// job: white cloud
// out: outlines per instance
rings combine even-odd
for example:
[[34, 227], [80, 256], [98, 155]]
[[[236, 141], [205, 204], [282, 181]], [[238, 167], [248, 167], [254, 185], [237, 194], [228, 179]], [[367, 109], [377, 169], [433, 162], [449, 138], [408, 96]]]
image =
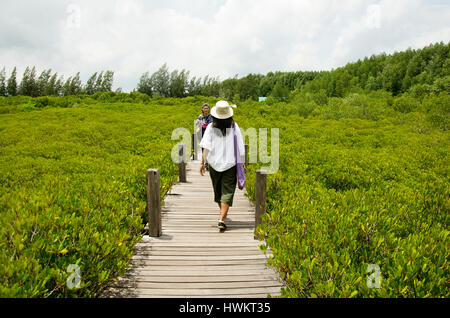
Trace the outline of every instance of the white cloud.
[[[3, 0], [0, 16], [0, 61], [10, 70], [17, 64], [20, 73], [28, 65], [36, 65], [39, 71], [49, 67], [68, 76], [80, 71], [84, 81], [95, 71], [111, 69], [116, 72], [115, 86], [130, 90], [135, 87], [141, 74], [147, 71], [154, 72], [166, 61], [170, 69], [188, 69], [192, 76], [218, 76], [222, 79], [238, 74], [244, 76], [249, 73], [265, 73], [279, 70], [286, 71], [330, 69], [372, 54], [428, 45], [435, 41], [450, 41], [450, 6], [444, 2], [413, 0], [321, 0], [252, 0], [205, 0], [187, 1], [101, 0], [45, 1]], [[77, 10], [67, 10], [71, 4], [79, 7], [80, 18], [73, 20]], [[79, 21], [79, 27], [67, 27], [69, 21]]]

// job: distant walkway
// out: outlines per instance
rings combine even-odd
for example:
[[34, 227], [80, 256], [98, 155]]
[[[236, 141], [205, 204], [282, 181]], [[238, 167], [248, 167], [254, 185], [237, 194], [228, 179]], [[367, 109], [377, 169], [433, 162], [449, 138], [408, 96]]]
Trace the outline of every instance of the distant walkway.
[[162, 210], [162, 236], [158, 238], [146, 236], [136, 246], [135, 254], [132, 259], [132, 268], [106, 291], [104, 297], [220, 297], [255, 297], [279, 296], [281, 285], [276, 272], [266, 266], [268, 257], [257, 248], [260, 242], [254, 239], [254, 209], [241, 190], [236, 189], [234, 204], [230, 209], [226, 222], [228, 229], [221, 234], [217, 228], [219, 209], [213, 198], [213, 192], [209, 175], [201, 177], [199, 171], [200, 161], [192, 161], [187, 164], [187, 183], [177, 183], [165, 198]]

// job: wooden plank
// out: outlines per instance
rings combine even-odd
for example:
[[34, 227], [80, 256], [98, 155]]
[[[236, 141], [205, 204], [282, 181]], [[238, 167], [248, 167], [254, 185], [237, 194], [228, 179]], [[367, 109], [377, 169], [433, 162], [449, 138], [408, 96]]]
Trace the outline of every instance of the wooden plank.
[[162, 244], [156, 243], [149, 245], [135, 245], [135, 252], [144, 251], [174, 251], [178, 251], [191, 252], [214, 251], [218, 253], [226, 253], [229, 251], [237, 251], [235, 252], [244, 251], [256, 251], [260, 253], [262, 252], [258, 248], [258, 244], [239, 244], [231, 245], [224, 243], [211, 243], [207, 244], [199, 243], [187, 245], [186, 243], [181, 242], [177, 242], [173, 244]]
[[[205, 196], [191, 195], [178, 195], [170, 198], [171, 200], [169, 201], [178, 202], [176, 201], [191, 202], [195, 202], [197, 205], [200, 201], [203, 204], [204, 201], [214, 201], [214, 196], [212, 195]], [[233, 200], [233, 207], [235, 203], [235, 202], [248, 204], [248, 199], [244, 198], [234, 197]], [[214, 202], [212, 202], [216, 204], [218, 203]]]
[[[177, 227], [179, 226], [171, 227], [163, 227], [163, 231], [168, 234], [172, 233], [193, 234], [212, 234], [220, 232], [216, 225], [212, 225], [211, 227], [207, 227], [201, 228], [199, 227], [195, 228], [191, 226], [185, 227]], [[237, 234], [247, 234], [245, 235], [253, 234], [254, 231], [247, 228], [237, 227], [228, 226], [227, 231], [229, 232], [227, 233], [234, 232], [228, 235]], [[223, 234], [225, 233], [221, 233], [219, 234]]]
[[[233, 236], [240, 237], [240, 239], [245, 239], [249, 236], [253, 235], [253, 231], [247, 228], [234, 228], [229, 226], [226, 231], [230, 234], [226, 234], [215, 226], [214, 227], [201, 229], [200, 228], [196, 229], [188, 230], [176, 228], [163, 228], [164, 233], [171, 235], [175, 235], [179, 234], [183, 237], [198, 241], [205, 238], [224, 240]], [[181, 237], [176, 236], [176, 239], [180, 239]]]
[[[165, 296], [157, 295], [152, 295], [138, 294], [136, 290], [132, 289], [111, 288], [105, 292], [103, 297], [110, 298], [122, 298], [120, 297], [129, 298], [133, 297], [136, 298], [186, 298], [186, 296], [177, 296], [163, 295]], [[254, 298], [252, 299], [259, 298], [267, 298], [269, 294], [265, 293], [247, 293], [245, 294], [221, 295], [208, 295], [207, 298], [219, 298], [223, 299], [232, 298]], [[205, 295], [190, 295], [189, 298], [205, 298]], [[281, 295], [279, 291], [278, 293], [270, 293], [271, 297], [276, 297]]]
[[218, 265], [214, 266], [206, 265], [191, 265], [189, 266], [168, 268], [160, 266], [144, 265], [142, 266], [137, 264], [126, 273], [142, 276], [162, 276], [166, 277], [177, 276], [188, 276], [193, 277], [202, 276], [200, 277], [209, 276], [215, 276], [219, 275], [224, 276], [241, 276], [258, 277], [262, 275], [275, 275], [273, 270], [264, 266], [264, 264], [255, 264], [249, 265], [250, 264], [241, 265]]
[[220, 266], [227, 265], [225, 266], [240, 265], [245, 265], [249, 264], [254, 265], [265, 265], [267, 261], [263, 259], [257, 260], [225, 260], [221, 261], [217, 260], [190, 260], [186, 261], [176, 260], [161, 260], [145, 259], [141, 259], [135, 258], [130, 261], [130, 264], [134, 265], [145, 266], [163, 266], [167, 267], [171, 266], [176, 267], [191, 266], [189, 267], [196, 266], [207, 265], [212, 267], [215, 266]]
[[[194, 219], [199, 217], [212, 218], [216, 218], [219, 214], [219, 209], [213, 209], [215, 210], [201, 211], [185, 211], [181, 210], [173, 211], [167, 210], [163, 211], [162, 216], [170, 217], [187, 218], [192, 218]], [[254, 221], [253, 215], [246, 211], [242, 211], [230, 210], [228, 214], [228, 220], [240, 217], [249, 220]]]
[[[193, 214], [209, 214], [218, 213], [219, 209], [218, 204], [211, 204], [208, 206], [204, 206], [200, 207], [192, 208], [192, 206], [187, 206], [180, 204], [175, 204], [171, 203], [162, 207], [162, 212], [182, 213]], [[245, 214], [253, 217], [253, 208], [240, 206], [234, 206], [229, 208], [229, 213]]]
[[[196, 250], [190, 252], [175, 250], [174, 251], [168, 250], [161, 251], [160, 249], [156, 251], [136, 251], [136, 256], [143, 256], [147, 257], [160, 255], [161, 256], [220, 256], [224, 254], [216, 251], [204, 251], [200, 252]], [[258, 255], [262, 254], [258, 250], [254, 249], [257, 251], [243, 250], [238, 250], [231, 252], [227, 252], [227, 255], [232, 256]], [[272, 254], [266, 254], [267, 258], [271, 258]]]
[[270, 281], [282, 285], [277, 281], [272, 274], [260, 275], [256, 276], [236, 276], [226, 275], [204, 276], [171, 276], [167, 277], [155, 276], [149, 276], [137, 275], [130, 273], [121, 278], [115, 283], [119, 284], [123, 281], [131, 280], [141, 282], [166, 283], [164, 282], [173, 283], [202, 283], [225, 282], [239, 282]]
[[258, 245], [264, 245], [261, 241], [254, 240], [250, 241], [238, 241], [237, 243], [231, 244], [227, 242], [226, 243], [214, 242], [167, 242], [160, 240], [153, 240], [150, 242], [140, 242], [134, 245], [137, 248], [141, 247], [156, 248], [162, 247], [165, 248], [176, 248], [180, 247], [191, 248], [204, 248], [208, 247], [213, 248], [247, 248], [252, 247], [257, 248]]
[[219, 248], [215, 247], [206, 247], [194, 248], [190, 247], [176, 248], [169, 246], [164, 247], [152, 247], [144, 248], [140, 247], [135, 249], [135, 253], [161, 253], [161, 255], [172, 253], [180, 253], [176, 255], [204, 255], [245, 255], [249, 254], [251, 255], [255, 254], [259, 255], [263, 253], [254, 246], [243, 247], [237, 248], [223, 247]]
[[178, 296], [183, 297], [200, 296], [221, 295], [229, 295], [250, 294], [279, 293], [279, 287], [256, 287], [252, 288], [221, 288], [223, 289], [215, 288], [207, 288], [191, 289], [187, 288], [179, 289], [164, 289], [160, 288], [144, 289], [137, 289], [139, 295], [144, 296], [156, 295], [163, 296]]
[[[213, 215], [211, 216], [201, 216], [197, 218], [185, 218], [182, 216], [165, 216], [161, 219], [166, 221], [164, 224], [168, 225], [169, 224], [173, 226], [179, 226], [180, 228], [187, 227], [187, 228], [192, 227], [213, 226], [217, 226], [218, 219], [218, 215]], [[253, 229], [252, 225], [254, 225], [254, 220], [251, 220], [247, 217], [241, 217], [243, 218], [236, 219], [236, 218], [225, 220], [226, 224], [230, 226], [234, 225], [239, 226], [237, 225], [249, 227]]]
[[[170, 222], [175, 223], [196, 224], [200, 225], [203, 223], [209, 223], [213, 222], [217, 223], [218, 217], [218, 212], [217, 214], [207, 215], [200, 215], [196, 216], [190, 215], [180, 215], [175, 214], [167, 215], [163, 215], [162, 219], [166, 221], [166, 224]], [[234, 215], [229, 217], [224, 220], [228, 223], [244, 224], [253, 224], [255, 220], [246, 215], [238, 216]]]
[[[159, 240], [155, 239], [149, 242], [158, 242], [162, 244], [179, 244], [181, 243], [186, 244], [188, 243], [192, 245], [195, 244], [207, 244], [205, 239], [205, 235], [200, 236], [195, 234], [194, 236], [186, 234], [184, 235], [177, 235], [175, 236], [164, 233], [163, 232], [164, 238]], [[216, 235], [208, 235], [211, 237], [215, 237], [214, 241], [209, 241], [213, 244], [217, 243], [224, 244], [228, 244], [228, 246], [234, 246], [239, 245], [243, 243], [255, 244], [261, 241], [247, 239], [249, 238], [247, 234], [244, 241], [235, 233], [235, 235], [231, 236], [224, 233], [217, 233], [220, 234], [225, 234], [220, 236]]]
[[[168, 227], [177, 227], [181, 228], [188, 227], [202, 228], [207, 227], [212, 227], [216, 228], [218, 223], [218, 217], [207, 218], [193, 219], [179, 217], [175, 219], [164, 217], [166, 218], [162, 218], [163, 223]], [[246, 228], [250, 230], [254, 228], [254, 221], [249, 221], [245, 219], [235, 219], [231, 221], [224, 220], [228, 227]]]
[[[217, 211], [218, 209], [218, 204], [211, 199], [211, 201], [197, 200], [187, 201], [189, 200], [183, 201], [172, 201], [169, 203], [164, 203], [163, 207], [166, 208], [172, 208], [180, 210], [190, 208], [188, 207], [197, 206], [201, 201], [202, 208], [198, 208], [198, 210], [202, 210], [200, 209], [206, 210]], [[230, 207], [230, 213], [234, 210], [241, 210], [245, 211], [249, 209], [249, 206], [243, 203], [239, 202], [234, 202], [232, 207]]]
[[[209, 206], [199, 205], [199, 201], [198, 203], [194, 205], [188, 204], [184, 204], [183, 206], [182, 202], [177, 202], [176, 206], [181, 210], [199, 211], [212, 209], [211, 208], [211, 206]], [[237, 207], [234, 204], [233, 206], [229, 208], [235, 210], [238, 208], [243, 211], [254, 212], [254, 207], [250, 205], [245, 205]], [[163, 202], [164, 204], [160, 207], [163, 209], [167, 209], [171, 205], [175, 205], [175, 203], [173, 202]], [[216, 201], [214, 204], [210, 204], [216, 208], [220, 208]]]
[[186, 289], [192, 290], [201, 289], [211, 289], [215, 290], [228, 289], [260, 288], [280, 287], [282, 285], [277, 282], [267, 280], [265, 281], [256, 281], [234, 282], [167, 282], [163, 282], [131, 281], [126, 282], [120, 286], [123, 288], [153, 289], [173, 289], [177, 290]]
[[[261, 259], [265, 260], [268, 258], [264, 254], [260, 253], [259, 254], [249, 255], [224, 255], [220, 256], [210, 255], [197, 255], [193, 256], [177, 255], [172, 256], [158, 255], [151, 256], [151, 260], [157, 261], [158, 260], [166, 260], [183, 261], [187, 262], [188, 261], [216, 261], [221, 262], [219, 261], [238, 260], [250, 260]], [[150, 257], [143, 256], [139, 255], [136, 255], [131, 258], [134, 259], [150, 259]]]
[[[175, 216], [179, 215], [184, 217], [195, 216], [216, 217], [220, 212], [218, 206], [206, 209], [191, 209], [180, 207], [165, 207], [162, 211], [162, 215], [171, 216]], [[227, 219], [233, 219], [233, 217], [243, 216], [250, 220], [254, 221], [254, 214], [246, 209], [239, 208], [229, 209], [228, 215]]]
[[[163, 228], [170, 229], [175, 229], [186, 230], [186, 232], [193, 230], [197, 230], [209, 229], [213, 228], [215, 231], [217, 228], [217, 220], [205, 220], [202, 222], [198, 222], [200, 221], [195, 222], [179, 221], [178, 222], [174, 221], [166, 222]], [[226, 222], [227, 226], [231, 229], [245, 229], [250, 230], [250, 228], [253, 233], [254, 224], [250, 222], [241, 221], [241, 222], [236, 221], [232, 222]]]
[[[210, 234], [199, 233], [183, 233], [183, 236], [176, 236], [170, 241], [173, 243], [180, 243], [185, 242], [200, 243], [204, 241], [214, 241], [223, 244], [228, 243], [230, 247], [238, 244], [243, 240], [237, 237], [239, 233], [225, 235], [223, 232], [219, 234], [224, 234], [223, 237], [218, 237], [214, 235]], [[188, 234], [193, 234], [189, 236]]]
[[[243, 299], [250, 298], [254, 299], [259, 298], [263, 299], [269, 297], [268, 294], [255, 293], [253, 294], [244, 294], [222, 295], [209, 295], [206, 297], [211, 298], [216, 298], [225, 299], [230, 298], [237, 299], [235, 298]], [[124, 296], [126, 297], [147, 298], [162, 298], [160, 297], [167, 298], [185, 298], [185, 296], [172, 296], [164, 295], [166, 296], [150, 295], [137, 295], [135, 296]], [[190, 295], [189, 298], [205, 298], [205, 296], [204, 295], [198, 296], [194, 295]], [[271, 297], [276, 297], [281, 295], [280, 293], [276, 294], [277, 293], [270, 293]]]
[[[161, 240], [159, 243], [166, 245], [173, 244], [186, 244], [188, 241], [191, 245], [198, 244], [202, 244], [206, 241], [214, 241], [214, 244], [218, 243], [221, 244], [228, 244], [228, 246], [236, 246], [242, 244], [242, 239], [240, 239], [236, 236], [225, 235], [222, 237], [217, 237], [209, 235], [210, 236], [200, 235], [189, 236], [186, 234], [183, 236], [175, 236], [169, 240]], [[155, 243], [159, 241], [154, 241]], [[252, 241], [247, 241], [250, 243]], [[255, 247], [256, 249], [256, 244]]]

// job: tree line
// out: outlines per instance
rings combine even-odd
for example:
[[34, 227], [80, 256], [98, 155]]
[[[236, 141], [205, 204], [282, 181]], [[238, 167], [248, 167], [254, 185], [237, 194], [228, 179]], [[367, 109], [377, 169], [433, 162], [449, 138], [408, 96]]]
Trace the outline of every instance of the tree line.
[[207, 74], [204, 78], [200, 77], [195, 77], [189, 78], [190, 71], [183, 70], [175, 70], [170, 72], [166, 63], [162, 67], [152, 74], [145, 72], [141, 77], [136, 89], [139, 92], [152, 96], [156, 95], [166, 97], [183, 97], [199, 95], [206, 96], [222, 97], [228, 100], [237, 101], [251, 99], [257, 100], [259, 96], [266, 96], [272, 93], [273, 89], [278, 94], [280, 92], [288, 92], [298, 87], [315, 78], [318, 72], [271, 72], [266, 75], [256, 74], [251, 74], [239, 79], [237, 76], [221, 81], [216, 77], [211, 77]]
[[52, 74], [52, 69], [44, 70], [38, 77], [35, 66], [31, 67], [27, 67], [20, 82], [17, 81], [17, 67], [14, 68], [9, 78], [7, 79], [5, 67], [0, 71], [0, 96], [15, 96], [19, 95], [35, 97], [42, 96], [65, 96], [83, 94], [92, 95], [98, 92], [107, 92], [112, 90], [114, 75], [113, 71], [107, 71], [95, 72], [87, 81], [84, 85], [80, 78], [80, 72], [73, 76], [68, 77], [65, 81], [63, 74], [59, 77], [57, 73]]
[[234, 102], [250, 99], [256, 100], [261, 97], [287, 98], [292, 91], [303, 92], [320, 93], [327, 97], [343, 97], [353, 91], [370, 91], [383, 90], [391, 93], [395, 96], [403, 93], [410, 92], [414, 95], [422, 95], [434, 92], [450, 91], [450, 43], [445, 44], [441, 42], [417, 50], [411, 49], [389, 55], [385, 53], [364, 58], [331, 71], [291, 72], [270, 72], [265, 75], [257, 74], [250, 74], [241, 78], [228, 78], [223, 81], [207, 76], [203, 79], [194, 77], [189, 80], [189, 72], [185, 70], [169, 72], [166, 63], [157, 71], [151, 75], [148, 71], [142, 75], [136, 90], [150, 96], [159, 95], [165, 97], [182, 97], [197, 95], [221, 97]]
[[[190, 72], [184, 69], [170, 71], [166, 63], [153, 73], [148, 71], [142, 74], [135, 90], [151, 97], [155, 96], [170, 97], [205, 96], [220, 97], [235, 102], [251, 99], [256, 100], [260, 97], [286, 98], [293, 92], [309, 92], [327, 97], [343, 97], [353, 91], [366, 91], [383, 90], [391, 93], [395, 96], [409, 91], [415, 95], [422, 95], [433, 92], [450, 91], [450, 43], [439, 42], [417, 50], [410, 49], [389, 55], [385, 53], [364, 58], [331, 71], [270, 72], [265, 75], [259, 74], [249, 74], [241, 79], [237, 76], [220, 81], [218, 77], [190, 77]], [[80, 79], [80, 72], [64, 81], [63, 76], [58, 78], [57, 72], [51, 76], [51, 70], [44, 71], [37, 77], [35, 68], [26, 68], [21, 84], [17, 84], [15, 67], [9, 79], [6, 79], [5, 68], [0, 72], [0, 96], [24, 95], [28, 96], [93, 94], [112, 90], [114, 72], [108, 71], [93, 74], [84, 86]]]
[[303, 90], [314, 92], [321, 92], [330, 97], [343, 97], [352, 91], [357, 90], [373, 91], [380, 90], [391, 92], [394, 96], [408, 92], [414, 95], [421, 95], [434, 92], [450, 91], [450, 43], [445, 44], [441, 42], [417, 50], [409, 49], [389, 55], [384, 53], [371, 56], [332, 71], [322, 72], [312, 81], [306, 84]]

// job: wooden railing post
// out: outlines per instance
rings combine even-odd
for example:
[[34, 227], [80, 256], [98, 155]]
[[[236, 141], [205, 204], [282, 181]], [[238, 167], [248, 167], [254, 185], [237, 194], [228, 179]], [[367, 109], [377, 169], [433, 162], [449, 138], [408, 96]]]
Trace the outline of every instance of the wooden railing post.
[[147, 169], [147, 188], [148, 218], [149, 236], [154, 237], [158, 237], [162, 235], [161, 212], [160, 189], [160, 175], [158, 169]]
[[245, 144], [245, 165], [247, 168], [249, 161], [249, 145], [247, 144]]
[[179, 182], [187, 182], [186, 177], [186, 162], [185, 145], [183, 144], [179, 144]]
[[192, 135], [192, 142], [193, 156], [193, 160], [196, 161], [198, 157], [197, 140], [197, 134], [195, 133], [193, 134]]
[[267, 172], [264, 170], [256, 170], [256, 177], [255, 200], [255, 229], [261, 222], [262, 215], [265, 213], [266, 205], [266, 176]]

